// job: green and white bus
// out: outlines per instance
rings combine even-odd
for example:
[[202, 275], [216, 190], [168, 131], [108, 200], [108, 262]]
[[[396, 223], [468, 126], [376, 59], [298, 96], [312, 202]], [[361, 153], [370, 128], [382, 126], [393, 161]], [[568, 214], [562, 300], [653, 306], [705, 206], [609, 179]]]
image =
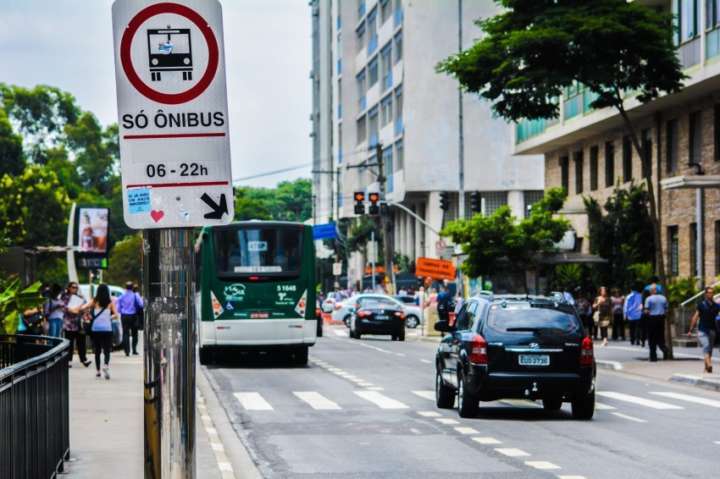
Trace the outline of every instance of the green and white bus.
[[316, 343], [317, 331], [315, 280], [315, 252], [311, 227], [300, 223], [259, 221], [247, 221], [203, 228], [196, 245], [197, 289], [196, 303], [199, 325], [198, 329], [201, 365], [209, 363], [215, 350], [226, 349], [272, 351], [284, 351], [291, 354], [296, 364], [307, 364], [309, 347]]

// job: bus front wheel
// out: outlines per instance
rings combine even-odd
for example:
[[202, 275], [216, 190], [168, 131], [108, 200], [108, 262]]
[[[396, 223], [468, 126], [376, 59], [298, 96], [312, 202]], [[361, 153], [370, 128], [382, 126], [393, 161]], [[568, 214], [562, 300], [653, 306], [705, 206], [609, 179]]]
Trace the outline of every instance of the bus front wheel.
[[309, 351], [309, 347], [305, 346], [299, 348], [295, 350], [293, 354], [294, 364], [300, 366], [306, 366], [308, 363]]
[[212, 353], [208, 349], [200, 347], [199, 352], [199, 361], [201, 365], [206, 365], [211, 364], [212, 360]]

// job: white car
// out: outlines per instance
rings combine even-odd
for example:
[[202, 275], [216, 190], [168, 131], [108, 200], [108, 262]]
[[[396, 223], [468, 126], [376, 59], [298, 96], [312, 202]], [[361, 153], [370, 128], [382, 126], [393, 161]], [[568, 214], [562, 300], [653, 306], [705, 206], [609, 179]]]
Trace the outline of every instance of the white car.
[[422, 311], [419, 306], [414, 304], [414, 298], [412, 305], [404, 300], [405, 297], [397, 297], [380, 294], [367, 293], [363, 294], [355, 295], [345, 300], [335, 303], [334, 310], [332, 314], [333, 321], [342, 321], [348, 326], [352, 316], [352, 311], [359, 297], [374, 297], [390, 299], [400, 305], [403, 309], [406, 315], [406, 327], [415, 328], [421, 323], [422, 315]]
[[[124, 288], [118, 286], [112, 285], [108, 285], [109, 290], [111, 297], [114, 303], [124, 292]], [[92, 298], [89, 284], [79, 284], [79, 290], [85, 299], [88, 300]], [[97, 290], [97, 285], [93, 285], [93, 292]]]

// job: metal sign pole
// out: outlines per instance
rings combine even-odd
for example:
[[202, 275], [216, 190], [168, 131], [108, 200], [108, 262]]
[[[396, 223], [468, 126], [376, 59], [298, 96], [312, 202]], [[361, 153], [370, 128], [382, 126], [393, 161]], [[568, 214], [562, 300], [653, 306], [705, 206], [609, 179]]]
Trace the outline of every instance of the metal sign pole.
[[192, 479], [196, 478], [195, 447], [195, 359], [196, 329], [194, 305], [194, 261], [192, 228], [143, 230], [143, 290], [147, 303], [145, 322], [144, 363], [145, 475], [145, 479]]

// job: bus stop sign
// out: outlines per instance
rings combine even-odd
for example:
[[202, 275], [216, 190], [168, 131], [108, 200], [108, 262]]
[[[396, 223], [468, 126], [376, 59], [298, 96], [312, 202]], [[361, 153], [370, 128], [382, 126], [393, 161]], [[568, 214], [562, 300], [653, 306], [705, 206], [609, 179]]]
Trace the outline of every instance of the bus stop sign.
[[124, 218], [129, 227], [137, 229], [191, 227], [229, 223], [233, 217], [233, 200], [221, 5], [218, 0], [176, 0], [170, 3], [147, 0], [116, 0], [112, 6]]

